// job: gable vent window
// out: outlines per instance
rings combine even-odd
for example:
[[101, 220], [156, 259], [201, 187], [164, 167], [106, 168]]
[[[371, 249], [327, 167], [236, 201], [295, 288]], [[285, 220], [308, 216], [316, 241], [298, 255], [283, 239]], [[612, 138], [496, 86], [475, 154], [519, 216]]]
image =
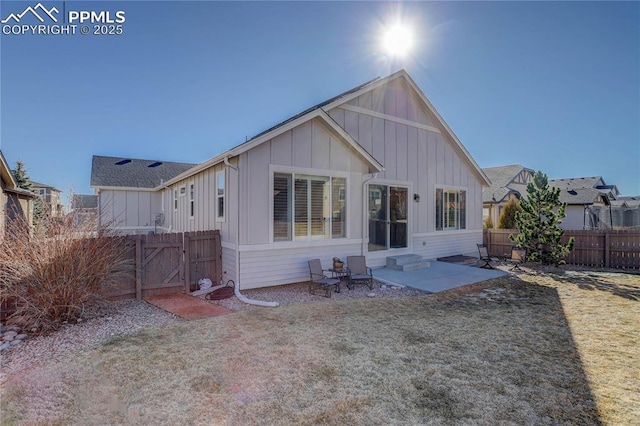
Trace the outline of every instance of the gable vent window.
[[195, 197], [194, 190], [194, 184], [190, 184], [189, 189], [190, 187], [190, 217], [193, 218], [194, 216], [195, 199], [193, 198]]

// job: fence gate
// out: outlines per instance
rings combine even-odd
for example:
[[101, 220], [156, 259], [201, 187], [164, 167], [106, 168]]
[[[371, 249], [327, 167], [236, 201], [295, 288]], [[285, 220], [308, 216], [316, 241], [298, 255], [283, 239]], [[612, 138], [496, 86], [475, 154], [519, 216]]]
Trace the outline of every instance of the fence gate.
[[142, 235], [136, 237], [136, 296], [139, 300], [143, 295], [148, 296], [171, 293], [179, 293], [184, 289], [183, 260], [183, 234], [158, 234], [156, 235]]
[[185, 273], [185, 291], [193, 291], [197, 289], [197, 282], [202, 278], [207, 278], [211, 279], [214, 285], [218, 283], [222, 276], [221, 253], [220, 247], [221, 245], [219, 231], [200, 231], [184, 233]]

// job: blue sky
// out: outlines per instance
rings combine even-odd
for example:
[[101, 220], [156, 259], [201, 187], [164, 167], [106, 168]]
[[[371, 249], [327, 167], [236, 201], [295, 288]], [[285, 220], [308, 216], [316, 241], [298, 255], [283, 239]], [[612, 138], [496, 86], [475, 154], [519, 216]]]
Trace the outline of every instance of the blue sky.
[[[0, 35], [0, 148], [9, 162], [24, 161], [32, 179], [79, 193], [89, 193], [91, 158], [93, 154], [199, 163], [315, 104], [373, 78], [405, 67], [482, 168], [518, 163], [557, 178], [600, 175], [626, 195], [640, 195], [640, 2], [420, 2], [416, 3], [352, 2], [80, 2], [42, 1], [43, 6], [61, 10], [126, 11], [122, 35]], [[386, 57], [379, 43], [382, 28], [399, 18], [414, 28], [417, 40], [410, 55], [402, 59]], [[2, 19], [38, 2], [2, 2], [0, 9]]]

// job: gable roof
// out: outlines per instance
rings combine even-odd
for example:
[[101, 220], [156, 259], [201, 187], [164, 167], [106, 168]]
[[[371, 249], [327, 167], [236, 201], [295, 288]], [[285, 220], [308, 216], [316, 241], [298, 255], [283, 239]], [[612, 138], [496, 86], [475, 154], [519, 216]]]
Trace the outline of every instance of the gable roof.
[[405, 70], [401, 70], [384, 78], [378, 77], [344, 92], [303, 111], [256, 135], [249, 140], [198, 165], [165, 182], [163, 186], [167, 186], [217, 164], [222, 162], [226, 159], [239, 155], [303, 123], [316, 118], [323, 120], [334, 131], [341, 136], [344, 141], [377, 171], [384, 171], [384, 166], [377, 160], [328, 115], [328, 111], [382, 85], [399, 78], [404, 78], [442, 127], [444, 131], [451, 139], [457, 149], [468, 162], [484, 184], [489, 186], [490, 182], [485, 174], [414, 81]]
[[504, 201], [508, 195], [512, 193], [518, 196], [526, 196], [518, 191], [508, 187], [512, 182], [516, 176], [524, 170], [526, 170], [533, 174], [534, 171], [518, 164], [513, 165], [509, 165], [485, 168], [482, 169], [492, 184], [482, 190], [483, 203], [498, 203]]
[[608, 206], [610, 203], [608, 196], [604, 193], [593, 188], [576, 188], [574, 189], [561, 189], [559, 200], [561, 202], [567, 203], [567, 205], [589, 205], [597, 203], [603, 203]]
[[34, 189], [41, 188], [45, 188], [53, 190], [53, 191], [62, 192], [62, 191], [50, 185], [49, 185], [31, 180], [32, 189], [33, 187]]
[[16, 188], [17, 184], [14, 178], [10, 168], [1, 150], [0, 151], [0, 180], [6, 183], [2, 186], [10, 189]]
[[72, 198], [72, 209], [92, 209], [98, 207], [98, 195], [90, 195], [74, 194]]
[[241, 154], [289, 130], [315, 118], [319, 119], [328, 126], [334, 132], [341, 137], [348, 146], [355, 151], [377, 171], [383, 171], [384, 167], [341, 127], [321, 108], [314, 108], [303, 114], [299, 114], [273, 127], [267, 132], [263, 132], [246, 142], [220, 154], [186, 171], [164, 183], [163, 187], [165, 187], [224, 161], [224, 160]]
[[586, 188], [595, 188], [598, 186], [605, 185], [604, 179], [600, 176], [593, 176], [591, 177], [581, 177], [571, 178], [553, 179], [548, 181], [549, 185], [551, 186], [569, 190], [571, 189]]
[[100, 156], [94, 155], [92, 161], [91, 181], [89, 185], [93, 188], [117, 188], [121, 189], [126, 188], [139, 189], [143, 188], [152, 189], [157, 187], [166, 181], [195, 166], [195, 164], [116, 157]]
[[351, 100], [360, 96], [364, 93], [384, 85], [393, 80], [403, 78], [434, 117], [438, 124], [441, 126], [444, 133], [450, 137], [454, 145], [454, 147], [471, 166], [485, 186], [490, 185], [490, 181], [484, 172], [475, 161], [466, 148], [461, 142], [433, 105], [415, 82], [405, 70], [402, 69], [384, 78], [379, 78], [371, 81], [362, 86], [359, 90], [347, 92], [345, 95], [325, 104], [323, 108], [327, 111], [343, 104], [347, 103]]

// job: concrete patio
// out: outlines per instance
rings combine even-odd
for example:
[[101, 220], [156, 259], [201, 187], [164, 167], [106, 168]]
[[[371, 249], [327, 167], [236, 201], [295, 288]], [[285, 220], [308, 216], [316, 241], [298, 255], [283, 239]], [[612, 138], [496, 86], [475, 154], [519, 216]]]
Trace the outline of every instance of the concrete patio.
[[422, 269], [410, 271], [401, 271], [384, 268], [373, 270], [373, 275], [375, 279], [389, 283], [415, 288], [426, 292], [433, 293], [506, 275], [508, 273], [501, 270], [495, 269], [485, 269], [474, 266], [457, 264], [433, 260], [429, 260], [430, 267]]

